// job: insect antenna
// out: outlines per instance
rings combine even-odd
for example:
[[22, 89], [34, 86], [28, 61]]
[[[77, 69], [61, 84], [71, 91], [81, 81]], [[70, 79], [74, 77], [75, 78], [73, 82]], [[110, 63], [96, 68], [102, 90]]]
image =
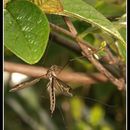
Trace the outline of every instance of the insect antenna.
[[77, 95], [79, 96], [75, 95], [74, 97], [78, 97], [84, 99], [86, 99], [90, 102], [95, 102], [100, 104], [108, 108], [112, 108], [110, 109], [115, 108], [118, 106], [116, 105], [111, 104], [113, 105], [109, 104], [108, 104], [104, 102], [94, 98], [91, 98], [87, 96], [81, 96]]
[[59, 72], [58, 74], [60, 74], [64, 69], [64, 68], [68, 66], [70, 62], [72, 62], [78, 59], [85, 58], [85, 56], [81, 56], [71, 59], [70, 58], [67, 62], [62, 68]]
[[61, 115], [62, 120], [65, 127], [67, 130], [68, 126], [66, 124], [65, 118], [62, 111], [62, 107], [57, 105], [57, 107]]

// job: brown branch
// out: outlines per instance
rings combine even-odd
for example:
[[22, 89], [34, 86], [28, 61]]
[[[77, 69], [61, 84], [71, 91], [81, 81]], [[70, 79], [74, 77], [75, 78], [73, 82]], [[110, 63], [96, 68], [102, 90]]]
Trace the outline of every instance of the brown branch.
[[[76, 38], [72, 33], [67, 30], [60, 27], [54, 24], [50, 23], [50, 26], [52, 30], [51, 33], [51, 37], [52, 35], [51, 39], [55, 40], [58, 44], [59, 43], [64, 46], [76, 52], [76, 53], [80, 53], [81, 55], [81, 49], [78, 44], [74, 41], [69, 39], [62, 35], [63, 34], [68, 36], [75, 40]], [[112, 63], [111, 54], [109, 53], [107, 53], [108, 55], [101, 58], [100, 60], [104, 62], [109, 64]], [[80, 42], [86, 45], [88, 46], [86, 47], [92, 48], [90, 49], [94, 51], [95, 54], [98, 50], [99, 49], [94, 48], [91, 44], [87, 42], [82, 39], [79, 39]]]
[[[86, 85], [94, 84], [100, 82], [107, 82], [108, 80], [105, 76], [100, 73], [96, 73], [89, 75], [82, 73], [78, 73], [69, 71], [65, 71], [65, 70], [61, 72], [58, 76], [60, 79], [66, 82], [79, 84]], [[5, 61], [4, 64], [4, 71], [13, 72], [11, 73], [15, 72], [22, 73], [32, 77], [38, 77], [42, 75], [46, 74], [47, 70], [47, 68], [34, 66], [22, 64], [18, 64], [10, 62]]]
[[76, 37], [78, 33], [77, 32], [77, 31], [73, 25], [73, 24], [70, 19], [64, 16], [63, 18], [65, 22], [68, 27], [70, 32], [71, 32], [74, 37]]
[[[67, 38], [60, 33], [62, 33], [68, 36], [69, 36], [74, 39], [75, 38], [72, 34], [72, 33], [67, 30], [64, 29], [56, 25], [52, 24], [49, 25], [51, 26], [53, 31], [51, 31], [51, 39], [53, 39], [57, 43], [61, 44], [70, 49], [74, 51], [79, 54], [81, 54], [81, 49], [78, 44], [74, 41]], [[112, 61], [113, 57], [111, 59], [111, 55], [110, 53], [106, 53], [109, 54], [105, 56], [100, 59], [101, 62], [109, 63], [108, 64], [108, 66], [105, 65], [105, 66], [109, 71], [109, 69], [116, 70], [117, 66], [115, 69], [115, 65], [111, 65], [111, 66], [110, 68], [109, 64], [114, 63], [112, 64], [116, 63]], [[87, 46], [92, 49], [96, 54], [96, 49], [90, 46], [89, 47], [89, 43]], [[122, 77], [119, 75], [121, 74], [119, 70], [117, 70], [116, 73], [117, 76], [118, 74], [118, 77]], [[85, 44], [87, 43], [82, 39], [80, 39], [80, 43], [81, 42]], [[111, 71], [114, 72], [116, 71]]]
[[[67, 30], [60, 27], [54, 24], [50, 23], [50, 25], [51, 29], [59, 33], [62, 33], [74, 39], [76, 38], [72, 33]], [[80, 39], [80, 42], [85, 44], [90, 48], [95, 51], [98, 49], [95, 48], [90, 44], [82, 39]], [[80, 49], [80, 48], [79, 47], [79, 49]]]
[[52, 32], [50, 33], [51, 39], [55, 41], [61, 45], [61, 44], [66, 47], [76, 52], [76, 53], [81, 54], [81, 50], [77, 43], [71, 40], [70, 40], [67, 38], [56, 32]]
[[70, 31], [69, 33], [69, 31], [62, 28], [52, 23], [50, 23], [50, 26], [52, 30], [56, 30], [58, 32], [62, 32], [63, 34], [67, 34], [66, 35], [71, 37], [74, 38], [74, 37]]
[[80, 47], [82, 51], [82, 53], [95, 67], [102, 73], [107, 77], [108, 77], [109, 80], [115, 85], [116, 85], [119, 90], [123, 90], [125, 87], [125, 83], [124, 79], [118, 79], [115, 77], [105, 68], [104, 67], [99, 61], [94, 58], [92, 54], [93, 54], [93, 51], [87, 46], [81, 42], [80, 43], [81, 39], [78, 38], [77, 35], [78, 34], [75, 28], [70, 20], [66, 17], [64, 17], [65, 22], [68, 27], [70, 31], [73, 35], [74, 37], [75, 35], [75, 39]]
[[118, 64], [119, 63], [119, 59], [117, 57], [113, 55], [108, 44], [107, 45], [105, 48], [106, 51], [109, 57], [109, 59], [112, 59], [110, 60], [109, 60], [109, 64]]

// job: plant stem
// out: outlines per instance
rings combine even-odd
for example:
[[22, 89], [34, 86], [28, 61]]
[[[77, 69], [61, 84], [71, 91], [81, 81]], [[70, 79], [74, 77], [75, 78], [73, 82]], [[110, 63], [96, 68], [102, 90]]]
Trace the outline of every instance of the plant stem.
[[118, 79], [111, 74], [99, 61], [94, 58], [92, 54], [93, 54], [93, 50], [81, 42], [81, 39], [78, 38], [77, 35], [78, 34], [76, 30], [71, 21], [71, 20], [68, 19], [70, 18], [64, 17], [64, 20], [70, 31], [80, 47], [82, 51], [82, 53], [95, 67], [102, 73], [107, 77], [108, 77], [109, 80], [115, 85], [116, 85], [119, 90], [121, 90], [125, 89], [125, 82], [123, 78], [119, 79]]
[[[78, 84], [87, 85], [94, 84], [100, 82], [107, 82], [108, 80], [103, 74], [99, 73], [94, 73], [90, 75], [84, 74], [85, 73], [80, 73], [69, 71], [62, 71], [58, 76], [58, 78], [66, 82], [74, 83]], [[13, 72], [22, 73], [32, 77], [38, 77], [42, 75], [46, 74], [48, 69], [43, 67], [34, 66], [22, 64], [18, 64], [11, 62], [9, 62], [5, 61], [4, 64], [4, 71], [11, 72], [11, 73]]]

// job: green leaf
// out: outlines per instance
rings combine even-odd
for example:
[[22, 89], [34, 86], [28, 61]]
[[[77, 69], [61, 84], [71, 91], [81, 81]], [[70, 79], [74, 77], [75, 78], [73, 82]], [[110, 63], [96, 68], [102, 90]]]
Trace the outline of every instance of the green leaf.
[[64, 9], [63, 14], [64, 15], [71, 17], [75, 17], [76, 18], [87, 22], [99, 27], [100, 28], [105, 31], [109, 33], [110, 34], [111, 34], [119, 40], [122, 41], [123, 46], [126, 46], [125, 43], [124, 39], [122, 38], [120, 34], [109, 20], [107, 19], [100, 13], [94, 8], [88, 4], [84, 2], [81, 0], [77, 0], [73, 1], [69, 0], [63, 0], [65, 1], [61, 1]]
[[126, 32], [127, 32], [126, 28], [123, 27], [119, 29], [120, 34], [121, 34], [125, 41], [126, 41], [126, 34], [127, 36]]
[[[123, 38], [124, 38], [124, 39], [126, 43], [126, 34], [127, 36], [126, 31], [126, 14], [125, 14], [121, 16], [118, 21], [114, 22], [115, 25], [118, 30]], [[125, 62], [126, 62], [126, 48], [123, 46], [124, 45], [119, 42], [116, 42], [116, 45], [118, 49], [119, 53]]]
[[58, 14], [63, 11], [63, 8], [61, 4], [60, 0], [32, 0], [32, 2], [33, 2], [41, 8], [41, 10], [42, 10], [47, 13], [51, 14], [55, 13]]
[[96, 105], [91, 109], [90, 114], [90, 118], [89, 116], [90, 119], [89, 120], [91, 124], [95, 126], [96, 125], [100, 124], [100, 123], [103, 119], [105, 114], [103, 108], [101, 106], [97, 105]]
[[81, 100], [77, 97], [73, 97], [71, 101], [71, 104], [72, 114], [75, 120], [80, 120], [81, 118], [82, 109], [84, 105], [83, 104], [82, 100]]
[[126, 48], [125, 50], [124, 46], [121, 46], [123, 45], [119, 42], [116, 42], [116, 45], [118, 49], [119, 53], [122, 58], [123, 61], [126, 62]]
[[102, 0], [104, 1], [100, 1], [97, 3], [95, 8], [100, 12], [107, 17], [118, 16], [122, 15], [125, 10], [125, 7], [120, 4], [114, 3], [113, 1], [113, 3], [106, 1]]
[[9, 2], [6, 7], [6, 9], [4, 13], [4, 43], [7, 48], [24, 61], [30, 64], [34, 64], [34, 63], [38, 62], [43, 55], [45, 51], [47, 44], [50, 30], [48, 21], [44, 13], [35, 5], [30, 2], [21, 0], [22, 1], [17, 1]]

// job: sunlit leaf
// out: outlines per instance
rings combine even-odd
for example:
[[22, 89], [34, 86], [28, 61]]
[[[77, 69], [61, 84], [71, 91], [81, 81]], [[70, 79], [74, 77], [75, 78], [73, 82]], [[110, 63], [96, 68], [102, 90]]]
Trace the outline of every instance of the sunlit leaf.
[[4, 13], [4, 43], [7, 48], [20, 58], [26, 62], [30, 64], [34, 64], [34, 63], [38, 62], [43, 55], [45, 51], [47, 45], [49, 34], [50, 29], [49, 28], [49, 24], [47, 19], [45, 15], [40, 9], [30, 2], [20, 0], [22, 1], [15, 1], [8, 3], [8, 4]]
[[44, 12], [49, 13], [57, 13], [57, 14], [63, 11], [63, 8], [61, 3], [60, 0], [34, 0], [34, 3], [38, 5]]
[[121, 41], [123, 42], [120, 42], [121, 45], [122, 43], [125, 48], [126, 46], [125, 42], [124, 40], [120, 34], [109, 20], [107, 19], [100, 13], [94, 8], [88, 4], [81, 0], [77, 0], [73, 1], [67, 0], [59, 1], [61, 0], [47, 0], [43, 2], [42, 0], [38, 0], [41, 1], [37, 3], [37, 0], [35, 3], [46, 12], [48, 12], [54, 14], [64, 15], [70, 17], [76, 18], [80, 20], [82, 20], [98, 27], [107, 32], [116, 38]]
[[[74, 17], [87, 22], [99, 27], [100, 28], [116, 37], [117, 39], [121, 40], [123, 45], [125, 46], [125, 44], [124, 40], [121, 36], [120, 34], [115, 28], [112, 23], [108, 20], [100, 13], [95, 9], [93, 7], [86, 3], [81, 0], [69, 1], [71, 0], [65, 0], [61, 2], [63, 3], [62, 4], [64, 9], [63, 15], [65, 15], [69, 16]], [[73, 5], [74, 3], [74, 7]]]

